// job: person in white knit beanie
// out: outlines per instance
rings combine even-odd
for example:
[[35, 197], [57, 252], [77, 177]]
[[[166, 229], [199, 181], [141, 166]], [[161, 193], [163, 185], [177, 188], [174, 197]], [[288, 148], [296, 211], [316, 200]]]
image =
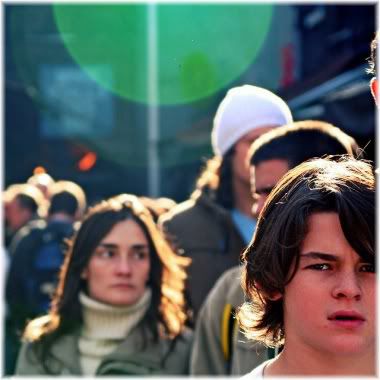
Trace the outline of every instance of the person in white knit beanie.
[[122, 194], [101, 202], [90, 209], [69, 246], [60, 274], [56, 292], [48, 314], [30, 321], [24, 332], [24, 342], [19, 355], [16, 367], [16, 375], [182, 375], [187, 374], [192, 338], [192, 333], [185, 325], [187, 314], [184, 297], [185, 269], [190, 260], [176, 254], [159, 231], [148, 209], [134, 195]]
[[173, 208], [159, 219], [159, 223], [177, 247], [183, 250], [185, 255], [192, 259], [187, 284], [189, 301], [194, 310], [194, 320], [197, 314], [206, 296], [220, 275], [226, 270], [238, 264], [239, 254], [251, 239], [255, 226], [255, 220], [251, 212], [253, 199], [252, 199], [248, 166], [245, 162], [248, 148], [255, 139], [272, 128], [292, 122], [292, 115], [286, 103], [271, 91], [252, 85], [243, 85], [229, 90], [217, 109], [213, 124], [211, 139], [214, 157], [208, 161], [204, 170], [198, 178], [195, 190], [189, 199]]

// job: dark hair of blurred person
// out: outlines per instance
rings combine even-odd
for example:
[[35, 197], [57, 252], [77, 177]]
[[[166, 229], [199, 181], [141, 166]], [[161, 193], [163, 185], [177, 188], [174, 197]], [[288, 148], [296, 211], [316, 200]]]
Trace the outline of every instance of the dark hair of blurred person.
[[6, 237], [6, 246], [8, 247], [13, 237], [20, 228], [30, 221], [45, 216], [46, 212], [47, 203], [41, 191], [33, 185], [27, 184], [15, 184], [9, 186], [3, 193], [3, 197], [5, 217]]
[[73, 182], [61, 180], [54, 183], [50, 188], [50, 195], [51, 197], [50, 206], [48, 210], [48, 218], [52, 217], [56, 218], [60, 215], [66, 215], [75, 220], [81, 220], [84, 214], [86, 207], [86, 197], [84, 192], [82, 188], [77, 184]]
[[270, 192], [279, 180], [288, 170], [305, 161], [314, 157], [322, 157], [325, 155], [331, 155], [348, 154], [355, 157], [362, 156], [363, 152], [353, 138], [335, 126], [326, 122], [315, 120], [305, 120], [292, 123], [270, 131], [256, 140], [250, 148], [247, 157], [251, 172], [253, 199], [254, 197], [253, 213], [257, 219]]

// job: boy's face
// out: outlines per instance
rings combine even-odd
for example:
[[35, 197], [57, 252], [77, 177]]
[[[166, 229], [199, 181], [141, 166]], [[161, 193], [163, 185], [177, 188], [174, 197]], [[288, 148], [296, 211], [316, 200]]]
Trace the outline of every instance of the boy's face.
[[326, 355], [330, 358], [337, 355], [342, 355], [354, 358], [367, 358], [373, 362], [375, 353], [375, 279], [374, 266], [364, 261], [349, 244], [342, 231], [338, 214], [331, 212], [312, 213], [308, 221], [308, 231], [300, 248], [300, 264], [294, 277], [285, 288], [284, 296], [284, 320], [286, 348], [296, 347], [303, 350], [309, 354]]

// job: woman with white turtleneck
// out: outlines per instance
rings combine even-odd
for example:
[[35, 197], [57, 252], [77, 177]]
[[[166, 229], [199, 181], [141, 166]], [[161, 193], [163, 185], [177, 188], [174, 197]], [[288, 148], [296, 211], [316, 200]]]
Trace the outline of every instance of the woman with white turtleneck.
[[157, 228], [149, 212], [135, 196], [123, 194], [101, 202], [90, 209], [70, 246], [60, 273], [58, 286], [48, 315], [35, 319], [28, 324], [24, 333], [24, 343], [19, 355], [16, 370], [16, 375], [84, 375], [88, 376], [105, 375], [187, 375], [192, 338], [191, 332], [184, 326], [186, 318], [183, 292], [187, 259], [175, 254]]

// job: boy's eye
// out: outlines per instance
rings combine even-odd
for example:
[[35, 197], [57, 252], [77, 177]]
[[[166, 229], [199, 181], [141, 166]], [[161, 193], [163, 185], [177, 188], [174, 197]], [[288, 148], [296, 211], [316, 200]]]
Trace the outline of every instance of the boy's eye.
[[320, 263], [322, 264], [315, 264], [307, 266], [307, 269], [311, 269], [315, 270], [324, 271], [331, 269], [331, 267], [330, 265], [325, 263]]
[[360, 272], [375, 273], [375, 266], [372, 264], [362, 264], [360, 268]]

